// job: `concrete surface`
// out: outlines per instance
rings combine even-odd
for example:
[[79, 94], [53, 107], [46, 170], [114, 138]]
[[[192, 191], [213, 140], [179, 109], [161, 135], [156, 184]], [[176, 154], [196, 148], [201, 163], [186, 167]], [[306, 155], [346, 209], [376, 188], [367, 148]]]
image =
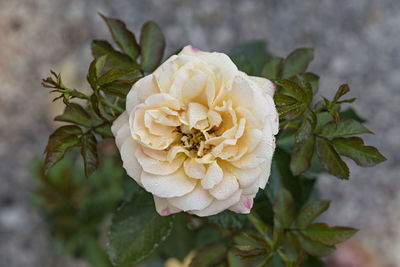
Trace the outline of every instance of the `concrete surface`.
[[30, 171], [32, 157], [42, 154], [49, 133], [53, 127], [50, 119], [58, 108], [50, 105], [47, 89], [41, 88], [40, 79], [46, 76], [50, 68], [62, 72], [66, 83], [78, 86], [83, 84], [90, 59], [90, 39], [109, 37], [107, 29], [96, 12], [124, 19], [129, 27], [138, 33], [142, 23], [151, 18], [161, 25], [167, 38], [167, 54], [188, 43], [205, 50], [230, 51], [235, 44], [254, 39], [268, 39], [271, 52], [283, 56], [298, 47], [309, 46], [316, 48], [316, 59], [310, 68], [321, 75], [321, 93], [331, 97], [339, 84], [348, 82], [352, 90], [351, 95], [358, 98], [355, 104], [356, 110], [369, 120], [368, 125], [377, 135], [366, 137], [367, 143], [377, 145], [389, 160], [375, 169], [362, 169], [351, 163], [351, 182], [342, 182], [332, 177], [324, 176], [319, 179], [319, 187], [323, 196], [334, 201], [326, 217], [330, 223], [355, 226], [362, 229], [357, 238], [372, 252], [379, 256], [382, 266], [400, 266], [400, 193], [399, 165], [400, 129], [400, 5], [399, 0], [315, 0], [223, 1], [207, 0], [202, 1], [128, 0], [100, 1], [62, 0], [0, 0], [0, 241], [0, 265], [9, 267], [50, 266], [79, 266], [83, 264], [62, 256], [53, 242], [49, 241], [45, 224], [28, 203], [34, 185]]

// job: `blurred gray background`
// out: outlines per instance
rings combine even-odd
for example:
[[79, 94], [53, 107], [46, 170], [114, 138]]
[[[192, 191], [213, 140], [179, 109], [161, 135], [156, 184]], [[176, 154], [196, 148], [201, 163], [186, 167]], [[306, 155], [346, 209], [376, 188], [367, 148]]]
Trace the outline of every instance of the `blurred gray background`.
[[367, 125], [377, 136], [366, 136], [367, 143], [378, 146], [389, 160], [375, 168], [363, 169], [350, 162], [351, 178], [349, 182], [339, 180], [327, 175], [319, 178], [318, 186], [323, 197], [333, 200], [326, 219], [332, 224], [355, 226], [362, 229], [354, 239], [380, 262], [380, 266], [400, 266], [400, 167], [398, 163], [400, 159], [400, 0], [273, 0], [259, 1], [171, 0], [112, 0], [87, 1], [77, 0], [0, 0], [0, 225], [0, 266], [84, 266], [84, 264], [63, 256], [54, 242], [50, 241], [45, 224], [28, 202], [35, 184], [30, 174], [32, 158], [42, 154], [50, 131], [54, 128], [50, 118], [60, 112], [60, 106], [51, 105], [47, 89], [41, 88], [40, 79], [48, 75], [50, 68], [62, 73], [66, 84], [78, 87], [86, 87], [85, 76], [90, 60], [90, 40], [108, 38], [109, 32], [97, 12], [124, 20], [130, 29], [138, 32], [142, 23], [150, 19], [155, 20], [162, 27], [167, 39], [167, 54], [186, 44], [190, 44], [201, 49], [228, 52], [237, 44], [254, 39], [268, 40], [270, 50], [277, 55], [285, 56], [296, 47], [315, 47], [316, 57], [310, 68], [321, 76], [320, 92], [330, 98], [340, 83], [348, 82], [352, 90], [351, 95], [357, 98], [354, 108], [368, 120]]

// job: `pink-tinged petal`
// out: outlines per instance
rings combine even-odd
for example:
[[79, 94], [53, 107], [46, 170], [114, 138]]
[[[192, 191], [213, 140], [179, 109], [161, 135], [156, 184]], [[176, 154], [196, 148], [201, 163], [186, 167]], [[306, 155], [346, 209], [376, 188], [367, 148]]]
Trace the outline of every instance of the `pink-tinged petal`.
[[135, 155], [139, 163], [145, 172], [150, 173], [156, 175], [167, 175], [171, 174], [175, 172], [181, 167], [183, 163], [187, 156], [183, 154], [179, 154], [175, 159], [170, 162], [166, 161], [161, 161], [157, 159], [150, 157], [143, 152], [141, 148], [139, 148], [138, 150], [137, 148]]
[[171, 174], [167, 175], [156, 175], [149, 173], [143, 171], [141, 177], [141, 181], [145, 189], [149, 192], [159, 197], [169, 198], [182, 196], [189, 193], [193, 190], [197, 183], [197, 179], [192, 179], [186, 176], [184, 172], [182, 167], [175, 172]]
[[169, 204], [168, 200], [164, 198], [160, 198], [156, 196], [153, 196], [155, 204], [156, 210], [161, 216], [167, 216], [176, 213], [180, 212], [181, 210]]
[[185, 160], [184, 164], [184, 168], [186, 175], [192, 178], [197, 179], [201, 179], [205, 176], [206, 170], [205, 166], [203, 164], [199, 163], [194, 159], [190, 159], [189, 158]]
[[127, 138], [125, 142], [122, 144], [120, 152], [121, 154], [121, 158], [123, 162], [123, 166], [129, 176], [133, 178], [139, 185], [141, 185], [140, 176], [141, 178], [142, 169], [135, 155], [136, 151], [139, 149], [139, 145], [136, 141], [131, 138]]
[[191, 212], [196, 215], [201, 217], [214, 215], [223, 211], [227, 209], [235, 204], [240, 201], [240, 199], [242, 192], [241, 190], [237, 190], [233, 195], [228, 198], [224, 200], [215, 200], [206, 208], [202, 210], [194, 211]]
[[213, 161], [208, 167], [205, 177], [201, 180], [201, 184], [204, 189], [210, 189], [221, 182], [223, 178], [223, 172], [222, 170], [216, 161]]
[[214, 199], [207, 191], [202, 188], [200, 184], [198, 184], [193, 191], [181, 197], [169, 198], [168, 200], [170, 204], [171, 204], [175, 207], [184, 211], [195, 210], [200, 210], [205, 208], [211, 204]]
[[242, 195], [239, 202], [229, 208], [229, 210], [233, 211], [237, 213], [245, 214], [249, 214], [253, 205], [253, 200], [255, 196], [256, 195]]
[[150, 75], [144, 77], [137, 81], [132, 87], [126, 98], [126, 109], [129, 114], [133, 109], [133, 108], [139, 104], [144, 102], [148, 97], [154, 94], [160, 93], [160, 90], [155, 79], [154, 75], [150, 74]]
[[229, 170], [225, 169], [223, 171], [224, 173], [223, 178], [221, 182], [211, 189], [209, 190], [210, 194], [214, 196], [215, 198], [219, 200], [223, 200], [228, 198], [232, 195], [239, 189], [239, 185], [236, 178], [235, 178]]

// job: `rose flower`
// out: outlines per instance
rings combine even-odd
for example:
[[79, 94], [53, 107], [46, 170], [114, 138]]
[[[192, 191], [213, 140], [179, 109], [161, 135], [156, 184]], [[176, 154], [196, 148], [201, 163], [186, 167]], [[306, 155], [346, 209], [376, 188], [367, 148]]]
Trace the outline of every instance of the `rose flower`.
[[126, 97], [126, 110], [113, 124], [112, 129], [126, 171], [138, 184], [153, 195], [157, 212], [164, 216], [182, 211], [201, 216], [210, 216], [228, 209], [238, 213], [249, 213], [258, 189], [266, 186], [270, 172], [270, 167], [275, 145], [275, 136], [279, 125], [278, 116], [273, 99], [274, 85], [267, 79], [249, 76], [239, 70], [226, 54], [203, 52], [187, 45], [179, 54], [171, 57], [152, 73], [136, 82]]

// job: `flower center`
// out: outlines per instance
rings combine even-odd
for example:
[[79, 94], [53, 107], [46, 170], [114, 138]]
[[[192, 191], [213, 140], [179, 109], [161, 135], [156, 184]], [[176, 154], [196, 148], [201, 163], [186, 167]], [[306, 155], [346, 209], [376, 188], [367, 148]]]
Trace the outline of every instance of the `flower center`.
[[214, 146], [206, 143], [207, 138], [206, 135], [209, 137], [214, 132], [214, 128], [207, 131], [202, 131], [198, 129], [193, 128], [189, 130], [183, 130], [181, 126], [177, 126], [177, 131], [180, 135], [180, 141], [183, 147], [189, 151], [192, 157], [196, 157], [199, 158], [211, 151], [211, 148]]

